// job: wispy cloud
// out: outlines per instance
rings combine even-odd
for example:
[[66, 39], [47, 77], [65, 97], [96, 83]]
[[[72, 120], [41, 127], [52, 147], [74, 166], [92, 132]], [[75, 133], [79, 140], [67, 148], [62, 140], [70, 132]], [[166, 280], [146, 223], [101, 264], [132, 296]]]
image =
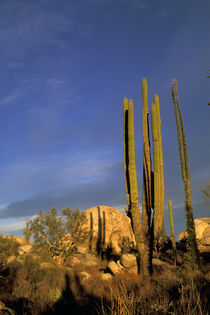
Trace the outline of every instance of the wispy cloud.
[[35, 215], [28, 218], [21, 218], [17, 219], [12, 223], [5, 224], [5, 222], [2, 226], [2, 220], [0, 220], [0, 234], [8, 234], [8, 232], [13, 232], [24, 229], [26, 226], [26, 222], [31, 219], [33, 220], [33, 219], [37, 216]]
[[[46, 53], [46, 51], [50, 52], [50, 55], [60, 52], [65, 52], [67, 43], [65, 39], [71, 39], [71, 43], [74, 42], [74, 44], [88, 34], [88, 26], [85, 21], [79, 20], [80, 16], [79, 3], [75, 5], [73, 1], [63, 1], [61, 6], [59, 0], [49, 4], [38, 1], [34, 3], [26, 1], [17, 1], [11, 0], [4, 4], [0, 4], [1, 28], [0, 32], [1, 48], [1, 60], [7, 60], [7, 64], [13, 67], [30, 57], [36, 54], [36, 59], [41, 56], [42, 62], [44, 57], [46, 61], [50, 58]], [[59, 2], [59, 6], [55, 5]]]
[[16, 92], [13, 94], [11, 94], [4, 97], [0, 100], [0, 104], [2, 105], [6, 105], [17, 101], [20, 97], [20, 93]]
[[[1, 202], [4, 206], [9, 200], [15, 200], [15, 202], [30, 198], [35, 195], [44, 192], [49, 197], [48, 191], [57, 191], [59, 195], [61, 193], [59, 192], [74, 189], [82, 185], [97, 184], [103, 186], [106, 181], [112, 176], [119, 177], [119, 170], [121, 167], [121, 162], [116, 159], [109, 158], [109, 153], [96, 151], [91, 153], [83, 151], [70, 156], [67, 151], [66, 154], [57, 154], [45, 160], [28, 160], [24, 159], [10, 165], [5, 172], [1, 174], [1, 181], [0, 190]], [[7, 208], [3, 209], [3, 211], [7, 212]], [[110, 157], [114, 155], [110, 153]]]
[[53, 88], [56, 88], [66, 84], [68, 82], [64, 80], [60, 80], [55, 78], [51, 78], [51, 79], [46, 80], [46, 86]]

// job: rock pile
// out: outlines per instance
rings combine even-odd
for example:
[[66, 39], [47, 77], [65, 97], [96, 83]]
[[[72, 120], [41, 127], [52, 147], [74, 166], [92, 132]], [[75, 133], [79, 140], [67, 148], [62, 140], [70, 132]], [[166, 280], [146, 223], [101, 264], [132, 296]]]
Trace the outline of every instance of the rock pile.
[[[202, 252], [210, 252], [210, 218], [206, 217], [208, 218], [200, 218], [194, 219], [195, 229], [196, 233], [196, 237], [199, 251]], [[182, 241], [188, 237], [187, 233], [185, 230], [179, 234], [179, 241]]]

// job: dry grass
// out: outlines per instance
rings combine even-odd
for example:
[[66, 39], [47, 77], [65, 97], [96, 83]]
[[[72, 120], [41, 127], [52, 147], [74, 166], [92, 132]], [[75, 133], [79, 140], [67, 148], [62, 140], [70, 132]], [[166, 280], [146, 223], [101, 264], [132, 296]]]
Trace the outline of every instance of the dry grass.
[[208, 314], [209, 303], [210, 285], [209, 278], [200, 272], [194, 273], [188, 272], [184, 269], [179, 268], [173, 269], [162, 268], [162, 270], [156, 270], [150, 280], [143, 280], [143, 276], [125, 273], [115, 277], [109, 281], [101, 281], [96, 271], [92, 274], [92, 278], [83, 283], [77, 282], [76, 286], [78, 291], [73, 291], [75, 298], [79, 300], [78, 294], [82, 292], [86, 299], [84, 304], [80, 301], [81, 306], [86, 304], [90, 311], [94, 300], [94, 314], [117, 314], [121, 315], [128, 314], [140, 314], [144, 315], [151, 314], [199, 314], [204, 315]]
[[[12, 308], [19, 314], [67, 314], [71, 311], [74, 314], [92, 314], [129, 315], [140, 314], [144, 315], [153, 314], [171, 314], [178, 315], [182, 314], [197, 315], [207, 315], [209, 310], [210, 301], [210, 271], [209, 264], [205, 263], [203, 272], [190, 272], [182, 266], [173, 268], [165, 266], [155, 267], [154, 272], [151, 278], [145, 280], [139, 275], [130, 274], [124, 272], [110, 280], [105, 281], [101, 279], [101, 272], [106, 269], [107, 261], [102, 261], [96, 266], [85, 266], [81, 264], [73, 269], [67, 267], [57, 268], [50, 257], [47, 260], [45, 252], [38, 251], [33, 255], [27, 255], [23, 260], [22, 264], [14, 262], [5, 267], [0, 269], [0, 298], [7, 306]], [[85, 271], [91, 277], [86, 280], [81, 277], [81, 273]], [[39, 267], [44, 261], [49, 264], [45, 270]], [[4, 252], [2, 259], [4, 263], [7, 256], [12, 254], [11, 250], [8, 255]], [[39, 260], [37, 257], [38, 253], [40, 254]], [[4, 265], [0, 261], [0, 266]], [[17, 249], [14, 245], [14, 251]]]

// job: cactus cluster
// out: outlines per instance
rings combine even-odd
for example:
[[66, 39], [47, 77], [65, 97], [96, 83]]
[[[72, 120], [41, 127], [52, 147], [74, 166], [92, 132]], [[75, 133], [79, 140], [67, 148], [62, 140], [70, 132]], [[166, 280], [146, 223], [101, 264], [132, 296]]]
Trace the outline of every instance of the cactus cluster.
[[[135, 157], [134, 123], [133, 101], [126, 98], [124, 98], [123, 106], [124, 118], [124, 157], [125, 183], [127, 195], [128, 209], [128, 214], [130, 218], [135, 236], [139, 254], [140, 254], [141, 266], [143, 274], [150, 272], [152, 267], [151, 264], [151, 246], [153, 246], [153, 237], [156, 241], [162, 230], [163, 225], [164, 203], [164, 178], [163, 159], [160, 116], [159, 101], [158, 95], [155, 95], [154, 102], [151, 107], [152, 117], [153, 153], [154, 151], [154, 172], [152, 172], [151, 163], [150, 141], [149, 134], [149, 119], [148, 121], [149, 112], [147, 94], [147, 81], [143, 77], [142, 84], [143, 122], [143, 150], [144, 154], [143, 171], [143, 183], [142, 206], [142, 219], [140, 223], [140, 217], [138, 191]], [[153, 219], [151, 225], [151, 219], [152, 207], [154, 211]]]

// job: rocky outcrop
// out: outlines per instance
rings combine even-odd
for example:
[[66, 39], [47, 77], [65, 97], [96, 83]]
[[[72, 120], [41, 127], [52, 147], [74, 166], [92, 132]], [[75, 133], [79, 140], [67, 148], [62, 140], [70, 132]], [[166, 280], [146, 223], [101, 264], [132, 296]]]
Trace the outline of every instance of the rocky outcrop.
[[[210, 252], [210, 218], [206, 217], [208, 218], [200, 218], [194, 219], [195, 229], [196, 233], [196, 237], [199, 251], [202, 252]], [[179, 241], [182, 241], [188, 237], [186, 236], [188, 236], [186, 231], [182, 231], [179, 235]]]
[[85, 229], [87, 229], [88, 233], [87, 241], [85, 242], [80, 250], [88, 250], [97, 252], [100, 254], [107, 251], [111, 251], [112, 253], [120, 255], [122, 251], [123, 243], [125, 239], [128, 239], [131, 245], [131, 246], [135, 246], [135, 239], [132, 230], [131, 226], [130, 219], [119, 210], [111, 207], [105, 206], [98, 206], [86, 210], [82, 213], [86, 216], [86, 222], [83, 224]]
[[11, 240], [17, 243], [21, 246], [26, 245], [33, 245], [33, 243], [24, 239], [24, 238], [17, 236], [2, 236], [3, 239], [6, 239]]

